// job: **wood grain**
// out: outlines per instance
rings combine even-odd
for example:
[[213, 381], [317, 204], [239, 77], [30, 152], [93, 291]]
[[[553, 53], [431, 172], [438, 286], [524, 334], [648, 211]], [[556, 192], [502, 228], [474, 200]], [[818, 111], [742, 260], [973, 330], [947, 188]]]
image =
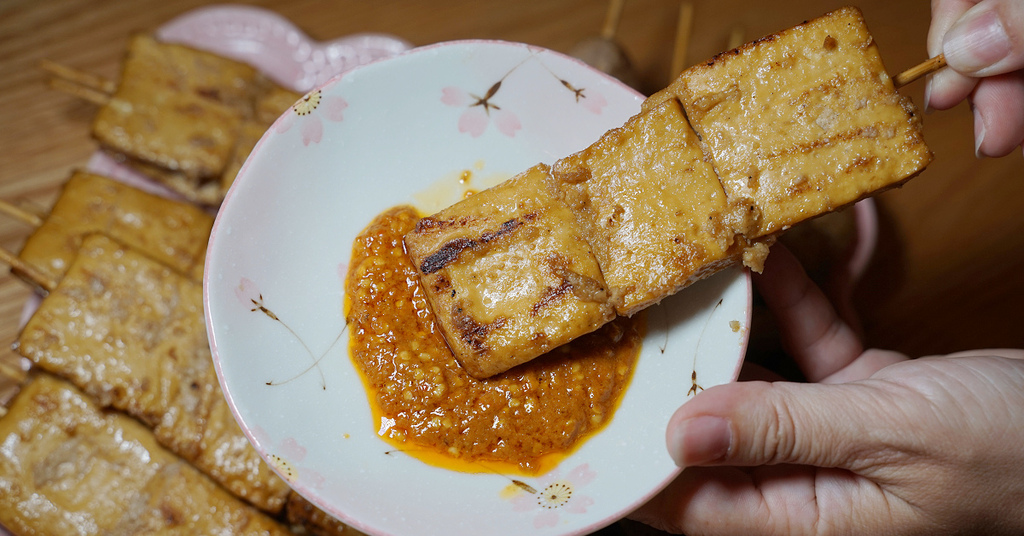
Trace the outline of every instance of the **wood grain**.
[[[929, 169], [902, 189], [881, 195], [879, 204], [884, 223], [879, 250], [857, 294], [856, 306], [863, 318], [868, 345], [896, 349], [916, 356], [979, 347], [1024, 346], [1019, 307], [1024, 299], [1024, 170], [1020, 152], [1002, 159], [978, 159], [974, 157], [970, 110], [965, 106], [925, 115], [926, 136], [937, 157]], [[205, 3], [199, 0], [4, 0], [0, 5], [0, 198], [30, 208], [47, 209], [72, 169], [84, 166], [96, 147], [88, 133], [95, 106], [48, 89], [40, 61], [46, 59], [114, 79], [127, 39], [132, 32], [150, 31], [175, 16]], [[608, 8], [604, 0], [456, 0], [440, 3], [399, 0], [364, 1], [348, 0], [262, 0], [251, 3], [279, 12], [316, 39], [324, 40], [358, 32], [387, 32], [419, 45], [454, 39], [479, 38], [521, 41], [561, 51], [600, 31]], [[735, 27], [743, 28], [748, 39], [777, 31], [840, 6], [842, 2], [802, 0], [769, 3], [750, 0], [723, 0], [695, 3], [694, 24], [686, 64], [704, 60], [723, 49]], [[626, 2], [615, 34], [633, 61], [645, 92], [652, 92], [668, 82], [679, 2], [667, 0], [633, 0]], [[927, 2], [859, 1], [891, 73], [899, 72], [926, 59]], [[0, 354], [9, 362], [15, 355], [6, 348], [16, 336], [23, 303], [30, 293], [29, 287], [4, 271], [0, 279]], [[0, 218], [0, 246], [17, 251], [30, 228], [10, 218]], [[902, 89], [921, 104], [923, 80]]]

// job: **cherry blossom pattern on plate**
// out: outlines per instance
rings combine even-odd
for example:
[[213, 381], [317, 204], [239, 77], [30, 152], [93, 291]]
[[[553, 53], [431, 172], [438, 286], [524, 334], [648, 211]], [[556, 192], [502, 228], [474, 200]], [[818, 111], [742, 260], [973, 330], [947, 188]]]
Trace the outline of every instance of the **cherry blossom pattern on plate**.
[[502, 491], [502, 497], [510, 501], [514, 511], [534, 516], [532, 522], [534, 528], [539, 528], [556, 526], [559, 522], [561, 515], [576, 515], [585, 514], [590, 506], [594, 504], [594, 499], [581, 493], [582, 489], [595, 479], [597, 473], [589, 468], [589, 464], [583, 463], [570, 470], [563, 476], [561, 471], [557, 468], [538, 478], [535, 484], [516, 479]]
[[257, 426], [253, 430], [254, 439], [261, 445], [271, 445], [266, 457], [268, 464], [275, 469], [278, 474], [291, 485], [295, 485], [301, 476], [305, 486], [315, 489], [321, 489], [327, 480], [319, 473], [301, 465], [307, 454], [307, 449], [291, 436], [283, 439], [275, 445], [270, 436], [265, 430]]
[[279, 133], [287, 132], [298, 123], [303, 144], [307, 146], [311, 143], [319, 143], [322, 139], [324, 126], [323, 119], [337, 123], [344, 119], [344, 112], [348, 105], [347, 101], [339, 96], [324, 96], [321, 90], [317, 89], [308, 93], [296, 102], [282, 118], [276, 123], [275, 130]]
[[517, 131], [522, 130], [522, 125], [517, 115], [513, 112], [504, 108], [496, 102], [496, 97], [504, 82], [528, 61], [535, 59], [560, 85], [571, 93], [574, 102], [592, 113], [599, 115], [608, 104], [607, 99], [599, 92], [578, 86], [557, 74], [533, 53], [529, 57], [513, 67], [487, 89], [482, 95], [454, 86], [447, 86], [442, 89], [441, 102], [445, 105], [464, 109], [458, 120], [458, 128], [461, 133], [468, 133], [475, 138], [481, 136], [492, 121], [499, 132], [509, 137], [514, 137]]
[[282, 319], [269, 308], [255, 282], [243, 276], [234, 290], [236, 298], [245, 306], [249, 308], [250, 312], [260, 313], [286, 330], [297, 340], [310, 359], [310, 364], [296, 374], [283, 380], [267, 381], [265, 385], [274, 386], [286, 384], [304, 375], [315, 368], [319, 374], [321, 389], [326, 389], [326, 378], [319, 364], [341, 339], [347, 328], [347, 324], [340, 330], [338, 334], [326, 349], [317, 356], [301, 336], [286, 322]]

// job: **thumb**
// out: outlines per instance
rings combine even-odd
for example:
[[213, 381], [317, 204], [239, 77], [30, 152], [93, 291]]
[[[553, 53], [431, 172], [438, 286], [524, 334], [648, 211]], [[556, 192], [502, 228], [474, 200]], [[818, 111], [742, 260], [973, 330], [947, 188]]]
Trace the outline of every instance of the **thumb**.
[[853, 465], [871, 457], [865, 456], [866, 440], [874, 435], [869, 431], [887, 417], [882, 408], [887, 396], [863, 382], [842, 384], [816, 384], [777, 382], [740, 382], [713, 387], [699, 394], [676, 411], [669, 423], [666, 436], [669, 451], [678, 466], [715, 465], [748, 466], [780, 464], [784, 463], [857, 470]]
[[949, 66], [960, 73], [976, 77], [989, 76], [1011, 72], [1024, 67], [1024, 3], [1019, 0], [983, 0], [963, 14], [944, 35], [942, 49]]

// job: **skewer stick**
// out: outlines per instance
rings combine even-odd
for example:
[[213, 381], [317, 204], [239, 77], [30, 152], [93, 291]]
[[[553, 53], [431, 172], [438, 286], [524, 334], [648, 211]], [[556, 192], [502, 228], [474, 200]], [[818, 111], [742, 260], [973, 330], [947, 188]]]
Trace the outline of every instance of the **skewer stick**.
[[60, 79], [110, 95], [116, 91], [116, 83], [103, 77], [90, 73], [74, 69], [57, 63], [47, 59], [43, 59], [40, 63], [41, 68]]
[[894, 85], [897, 89], [915, 81], [920, 78], [946, 67], [946, 62], [943, 54], [938, 55], [923, 62], [900, 73], [893, 78]]
[[98, 105], [104, 105], [108, 103], [111, 97], [110, 95], [89, 87], [76, 84], [60, 78], [55, 78], [50, 81], [50, 86], [54, 89], [83, 99]]
[[726, 50], [731, 50], [738, 47], [744, 43], [745, 32], [742, 26], [737, 25], [733, 27], [728, 38]]
[[43, 273], [35, 267], [27, 263], [6, 249], [0, 247], [0, 261], [8, 264], [16, 272], [30, 282], [48, 292], [56, 288], [58, 282]]
[[611, 0], [609, 3], [608, 9], [603, 27], [601, 33], [601, 37], [609, 40], [613, 39], [616, 33], [625, 2], [625, 0]]
[[42, 225], [44, 219], [38, 215], [23, 209], [11, 203], [1, 200], [0, 201], [0, 212], [4, 213], [16, 219], [34, 227], [38, 227]]
[[694, 7], [692, 2], [688, 1], [681, 2], [677, 29], [676, 38], [671, 68], [671, 78], [674, 78], [684, 70], [689, 43], [691, 38]]

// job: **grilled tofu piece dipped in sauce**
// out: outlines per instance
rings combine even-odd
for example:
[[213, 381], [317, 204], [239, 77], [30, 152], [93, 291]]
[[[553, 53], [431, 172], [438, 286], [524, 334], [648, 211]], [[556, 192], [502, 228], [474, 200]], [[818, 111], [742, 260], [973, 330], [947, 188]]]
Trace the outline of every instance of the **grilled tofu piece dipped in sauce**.
[[405, 238], [407, 250], [419, 273], [437, 321], [459, 363], [474, 377], [487, 377], [511, 368], [599, 328], [614, 317], [604, 280], [593, 253], [568, 207], [551, 191], [549, 167], [540, 164], [495, 187], [476, 194], [442, 212], [421, 220]]

